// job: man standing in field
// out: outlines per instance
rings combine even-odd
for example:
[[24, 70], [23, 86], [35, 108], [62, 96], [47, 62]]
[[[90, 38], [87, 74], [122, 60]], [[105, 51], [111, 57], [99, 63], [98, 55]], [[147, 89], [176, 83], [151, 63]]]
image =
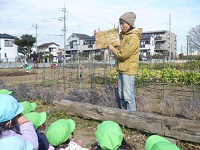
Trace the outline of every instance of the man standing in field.
[[134, 92], [134, 87], [135, 77], [138, 71], [139, 63], [139, 57], [140, 39], [142, 32], [142, 30], [134, 27], [134, 24], [136, 17], [135, 13], [131, 12], [127, 12], [120, 16], [119, 21], [121, 29], [120, 40], [120, 45], [118, 49], [113, 46], [114, 45], [109, 45], [108, 47], [112, 52], [115, 56], [117, 60], [116, 61], [118, 73], [118, 92], [120, 100], [121, 108], [126, 110], [135, 111], [136, 111], [136, 106]]

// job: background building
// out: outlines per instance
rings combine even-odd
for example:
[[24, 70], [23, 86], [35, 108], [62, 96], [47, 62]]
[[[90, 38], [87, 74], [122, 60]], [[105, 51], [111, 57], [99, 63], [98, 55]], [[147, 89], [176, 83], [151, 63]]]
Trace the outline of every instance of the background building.
[[[153, 31], [143, 32], [142, 35], [140, 50], [140, 54], [147, 57], [147, 58], [151, 58], [149, 57], [152, 56], [156, 54], [161, 54], [162, 56], [165, 51], [171, 52], [171, 57], [172, 59], [176, 57], [177, 53], [177, 45], [176, 34], [173, 33], [166, 30], [162, 30], [160, 31]], [[153, 51], [150, 49], [154, 49]], [[169, 54], [170, 56], [170, 53]]]
[[[49, 56], [51, 53], [53, 57], [53, 60], [51, 61], [56, 62], [56, 59], [59, 53], [63, 51], [59, 49], [59, 45], [53, 42], [49, 42], [51, 43], [44, 43], [40, 45], [37, 47], [37, 51], [38, 55], [47, 56]], [[45, 60], [45, 62], [47, 61], [49, 60]]]
[[79, 53], [89, 56], [89, 52], [96, 49], [96, 44], [95, 37], [93, 36], [91, 36], [84, 34], [73, 33], [68, 39], [67, 42], [68, 43], [66, 51], [66, 57], [70, 57], [75, 58], [77, 54], [77, 52], [81, 52]]
[[18, 57], [17, 45], [16, 45], [12, 42], [14, 42], [14, 39], [15, 37], [11, 35], [4, 33], [5, 34], [0, 34], [0, 61], [3, 62], [15, 62], [16, 60], [17, 55]]

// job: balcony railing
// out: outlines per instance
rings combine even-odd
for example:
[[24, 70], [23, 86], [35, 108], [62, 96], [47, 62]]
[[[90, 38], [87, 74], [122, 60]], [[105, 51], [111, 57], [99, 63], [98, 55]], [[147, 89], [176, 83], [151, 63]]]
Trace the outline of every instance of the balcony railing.
[[165, 39], [165, 38], [161, 36], [157, 36], [156, 35], [155, 40], [160, 41], [164, 41]]
[[162, 46], [155, 46], [155, 49], [160, 50], [164, 50], [164, 47]]

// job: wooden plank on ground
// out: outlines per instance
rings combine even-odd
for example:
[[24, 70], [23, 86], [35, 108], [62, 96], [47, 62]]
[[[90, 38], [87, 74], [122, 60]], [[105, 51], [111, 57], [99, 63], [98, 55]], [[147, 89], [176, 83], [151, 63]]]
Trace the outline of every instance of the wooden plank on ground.
[[119, 46], [120, 42], [119, 37], [119, 33], [118, 28], [114, 28], [116, 29], [105, 30], [103, 31], [99, 31], [95, 33], [96, 43], [96, 48], [98, 49], [102, 49], [107, 48], [108, 45], [112, 44], [114, 46]]
[[100, 106], [94, 105], [87, 103], [75, 102], [67, 100], [63, 100], [61, 101], [54, 101], [53, 104], [57, 109], [67, 111], [69, 115], [73, 115], [78, 116], [89, 119], [98, 120], [98, 121], [109, 120], [115, 121], [121, 125], [126, 126], [130, 128], [136, 129], [147, 133], [157, 134], [175, 139], [180, 140], [197, 143], [200, 143], [200, 121], [190, 120], [164, 116], [150, 113], [138, 112], [133, 112], [120, 109]]

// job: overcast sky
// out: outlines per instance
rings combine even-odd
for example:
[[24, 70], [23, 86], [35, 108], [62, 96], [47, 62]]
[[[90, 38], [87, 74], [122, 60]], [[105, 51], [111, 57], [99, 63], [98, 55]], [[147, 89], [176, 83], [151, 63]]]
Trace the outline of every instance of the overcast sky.
[[186, 53], [186, 37], [189, 30], [195, 26], [200, 24], [200, 0], [56, 0], [0, 0], [0, 33], [5, 33], [19, 37], [23, 34], [30, 34], [36, 37], [36, 23], [38, 27], [37, 33], [38, 45], [43, 43], [54, 42], [60, 45], [62, 49], [64, 44], [63, 31], [64, 22], [63, 19], [64, 13], [62, 10], [65, 6], [67, 11], [66, 16], [67, 38], [73, 33], [80, 33], [92, 36], [95, 29], [108, 30], [118, 25], [118, 19], [124, 12], [131, 11], [137, 14], [135, 26], [143, 28], [143, 31], [168, 30], [170, 29], [169, 16], [171, 13], [171, 31], [177, 35], [177, 46], [178, 52], [181, 52], [181, 44], [182, 46], [182, 51]]

